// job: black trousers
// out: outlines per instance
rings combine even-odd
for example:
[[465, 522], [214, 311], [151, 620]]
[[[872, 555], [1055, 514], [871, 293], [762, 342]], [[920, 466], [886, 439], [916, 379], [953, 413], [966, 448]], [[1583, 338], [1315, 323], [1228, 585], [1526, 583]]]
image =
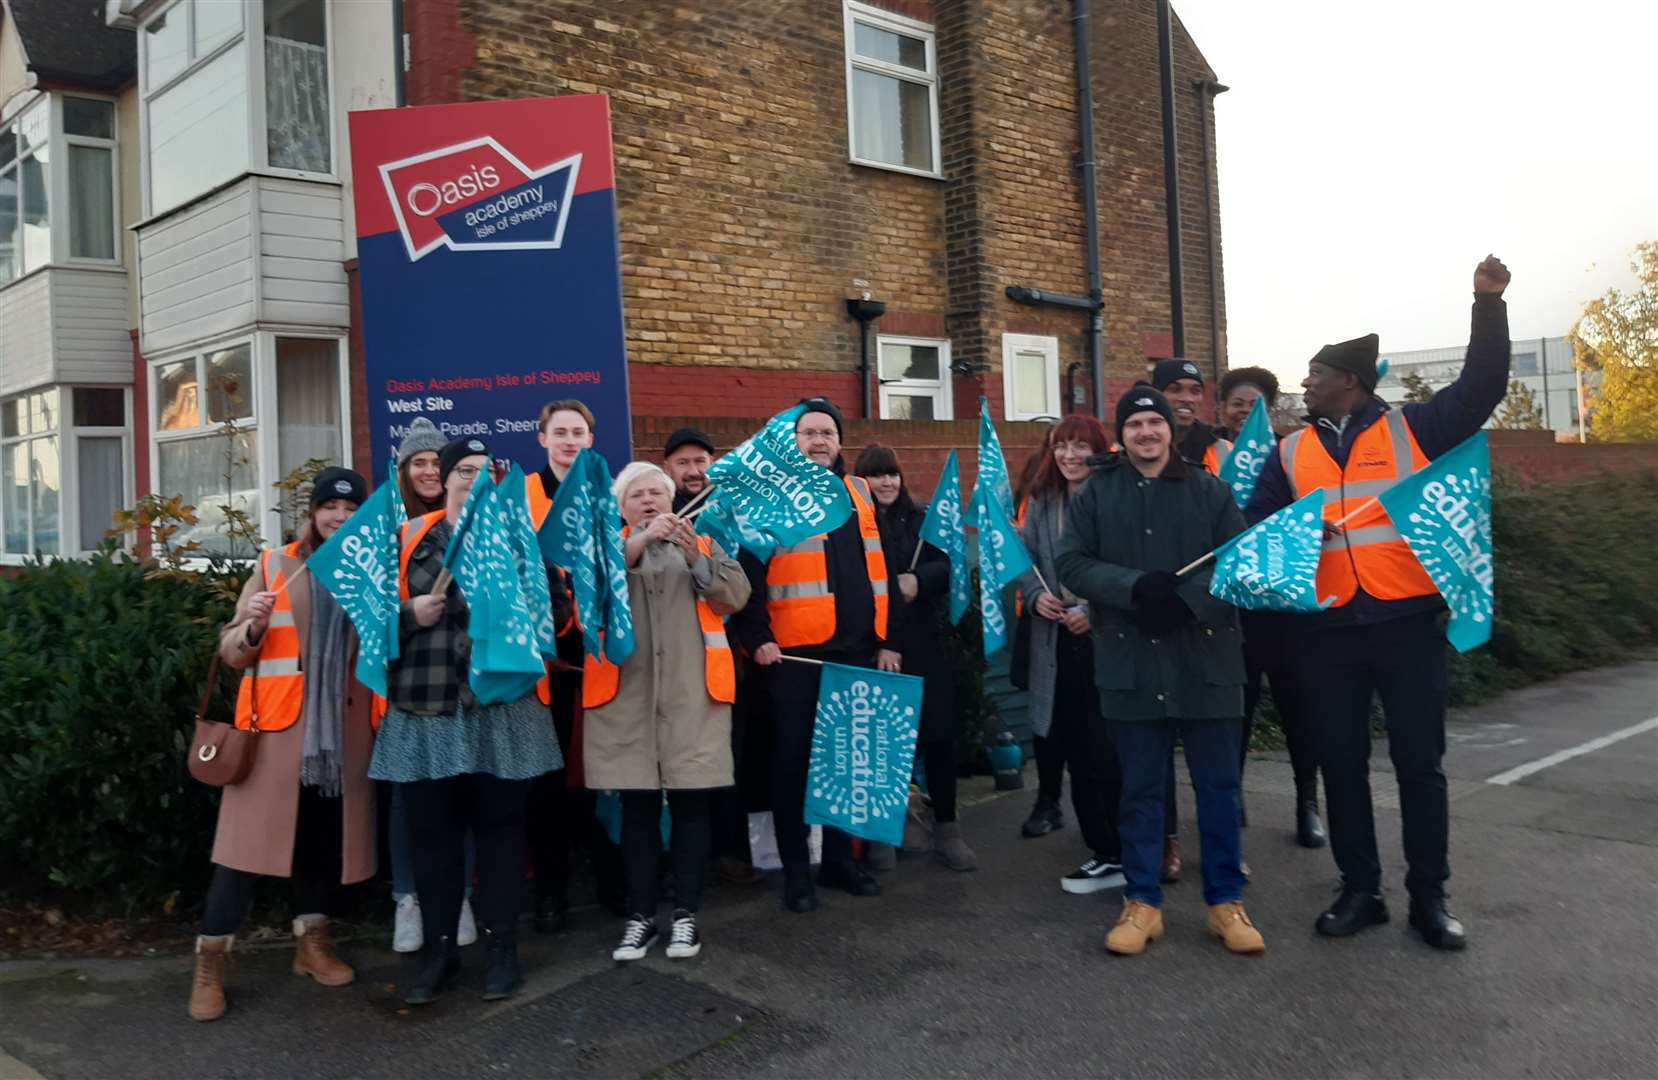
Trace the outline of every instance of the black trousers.
[[464, 841], [468, 827], [475, 837], [478, 886], [474, 906], [482, 925], [496, 933], [511, 934], [516, 928], [525, 864], [525, 817], [529, 780], [507, 780], [484, 774], [475, 773], [403, 784], [403, 798], [409, 824], [413, 861], [427, 946], [453, 936], [466, 887]]
[[[342, 797], [322, 797], [314, 788], [301, 786], [299, 798], [291, 870], [295, 915], [332, 914], [338, 896], [342, 859]], [[212, 878], [200, 930], [203, 935], [216, 936], [237, 933], [247, 916], [260, 875], [217, 865]]]
[[[821, 670], [814, 665], [785, 661], [762, 669], [774, 735], [770, 777], [772, 814], [780, 859], [789, 874], [809, 872], [808, 829], [804, 821], [804, 803]], [[826, 826], [823, 830], [823, 863], [827, 864], [852, 858], [850, 835]]]
[[1299, 636], [1299, 673], [1308, 707], [1316, 710], [1318, 758], [1324, 770], [1330, 845], [1346, 887], [1368, 893], [1380, 892], [1381, 870], [1374, 825], [1369, 778], [1371, 700], [1379, 692], [1387, 722], [1389, 754], [1397, 776], [1407, 871], [1406, 887], [1413, 899], [1428, 903], [1442, 898], [1448, 876], [1448, 787], [1441, 764], [1445, 748], [1445, 717], [1448, 688], [1447, 648], [1438, 613], [1428, 612], [1377, 624], [1334, 628], [1305, 628]]
[[[596, 816], [596, 792], [569, 785], [567, 769], [536, 777], [529, 782], [526, 828], [537, 897], [565, 900], [579, 849], [588, 851], [601, 892], [616, 888], [622, 872], [618, 849], [610, 842]], [[553, 722], [563, 758], [568, 764], [581, 749], [573, 746], [574, 706], [580, 691], [580, 677], [560, 672], [552, 678]]]
[[[625, 791], [621, 793], [621, 847], [626, 879], [626, 902], [628, 912], [654, 918], [658, 906], [662, 849], [660, 827], [663, 792], [659, 791]], [[712, 790], [672, 790], [666, 793], [672, 821], [669, 849], [675, 879], [676, 907], [693, 913], [699, 910], [710, 849], [710, 813]]]
[[1294, 665], [1288, 663], [1263, 668], [1246, 660], [1246, 681], [1244, 687], [1244, 714], [1240, 760], [1240, 775], [1248, 753], [1250, 739], [1264, 679], [1270, 688], [1290, 757], [1298, 800], [1317, 799], [1318, 760], [1313, 726], [1301, 698], [1300, 680]]
[[917, 753], [925, 772], [927, 792], [932, 804], [935, 823], [940, 824], [957, 821], [957, 790], [956, 755], [954, 741], [949, 738], [918, 742]]
[[1091, 639], [1062, 632], [1060, 636], [1052, 723], [1046, 741], [1050, 752], [1057, 753], [1071, 773], [1071, 804], [1085, 843], [1096, 856], [1119, 863], [1122, 845], [1118, 829], [1119, 808], [1122, 796], [1122, 771], [1117, 755], [1100, 710], [1098, 692], [1094, 683]]
[[750, 671], [738, 683], [735, 702], [732, 709], [731, 741], [734, 770], [738, 782], [730, 787], [717, 789], [709, 793], [709, 811], [711, 842], [714, 854], [719, 857], [747, 863], [751, 857], [748, 842], [747, 817], [741, 781], [749, 767], [745, 757], [747, 749], [748, 716], [755, 694], [754, 677]]

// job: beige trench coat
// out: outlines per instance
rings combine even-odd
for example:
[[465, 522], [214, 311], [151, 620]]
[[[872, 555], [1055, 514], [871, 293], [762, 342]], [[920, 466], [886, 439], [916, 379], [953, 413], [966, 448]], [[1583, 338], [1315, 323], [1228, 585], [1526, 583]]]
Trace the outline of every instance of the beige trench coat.
[[[214, 863], [256, 874], [278, 877], [291, 876], [300, 788], [299, 776], [305, 722], [303, 717], [287, 729], [258, 735], [253, 768], [244, 782], [223, 789], [212, 859]], [[377, 868], [377, 800], [373, 783], [367, 775], [373, 747], [372, 694], [352, 676], [348, 678], [343, 734], [342, 883], [351, 884], [373, 876]], [[244, 627], [251, 598], [265, 587], [257, 564], [240, 596], [235, 615], [221, 633], [219, 654], [224, 662], [238, 669], [250, 668], [259, 651], [246, 645]], [[310, 584], [308, 575], [297, 582], [289, 595], [303, 658], [308, 640]], [[274, 559], [285, 577], [291, 577], [303, 563], [278, 551]], [[354, 671], [355, 636], [346, 671]]]
[[[598, 790], [708, 789], [733, 785], [730, 705], [709, 697], [705, 674], [705, 652], [695, 604], [698, 597], [689, 567], [679, 549], [668, 542], [653, 542], [644, 549], [638, 565], [627, 572], [636, 650], [621, 666], [617, 696], [605, 705], [584, 711], [583, 752], [586, 786]], [[722, 618], [742, 608], [749, 598], [750, 584], [740, 564], [712, 543], [710, 587], [701, 595]]]

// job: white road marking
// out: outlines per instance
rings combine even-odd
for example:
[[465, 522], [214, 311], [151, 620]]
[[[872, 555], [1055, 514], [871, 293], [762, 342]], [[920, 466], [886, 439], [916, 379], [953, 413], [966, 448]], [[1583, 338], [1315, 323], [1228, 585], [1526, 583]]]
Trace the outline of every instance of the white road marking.
[[1626, 728], [1557, 752], [1498, 774], [1487, 779], [1487, 783], [1499, 785], [1509, 785], [1538, 772], [1576, 757], [1596, 751], [1647, 731], [1658, 729], [1658, 717], [1653, 717]]

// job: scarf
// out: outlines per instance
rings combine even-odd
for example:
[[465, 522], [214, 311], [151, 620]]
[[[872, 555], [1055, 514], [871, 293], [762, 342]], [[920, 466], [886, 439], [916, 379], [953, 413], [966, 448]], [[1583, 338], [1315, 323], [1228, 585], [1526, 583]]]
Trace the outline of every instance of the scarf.
[[310, 605], [309, 630], [303, 666], [305, 672], [302, 715], [304, 719], [303, 748], [300, 776], [302, 786], [315, 787], [324, 797], [338, 797], [341, 793], [341, 761], [347, 655], [349, 651], [350, 622], [344, 610], [313, 575], [310, 580]]

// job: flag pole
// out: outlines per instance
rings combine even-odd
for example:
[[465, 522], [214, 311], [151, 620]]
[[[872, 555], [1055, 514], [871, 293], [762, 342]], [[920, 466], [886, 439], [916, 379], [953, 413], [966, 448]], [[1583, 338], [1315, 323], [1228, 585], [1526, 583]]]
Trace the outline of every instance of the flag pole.
[[679, 516], [687, 518], [694, 516], [690, 511], [711, 494], [714, 489], [715, 485], [712, 481], [706, 481], [704, 489], [690, 500], [679, 512]]
[[[1344, 525], [1349, 521], [1370, 509], [1372, 506], [1379, 505], [1379, 497], [1372, 497], [1359, 507], [1334, 522], [1329, 523], [1325, 528], [1338, 528]], [[1182, 577], [1199, 568], [1216, 557], [1219, 547], [1188, 564], [1176, 573], [1176, 577]]]
[[782, 653], [780, 653], [780, 658], [783, 660], [820, 666], [824, 666], [824, 661]]

